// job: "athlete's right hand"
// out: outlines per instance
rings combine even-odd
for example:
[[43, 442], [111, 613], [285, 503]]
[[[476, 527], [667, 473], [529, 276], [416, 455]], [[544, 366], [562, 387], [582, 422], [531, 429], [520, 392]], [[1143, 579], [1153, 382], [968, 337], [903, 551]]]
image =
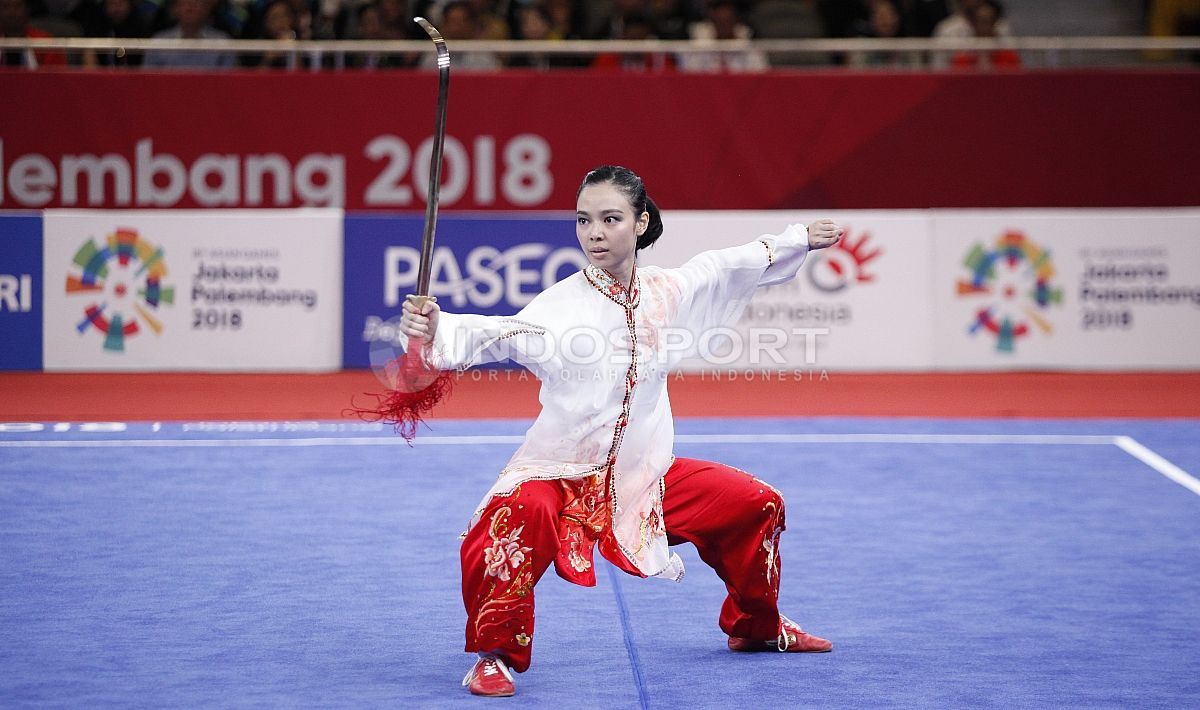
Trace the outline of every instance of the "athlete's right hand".
[[403, 304], [400, 327], [405, 336], [420, 338], [426, 341], [432, 341], [437, 329], [440, 310], [435, 299], [430, 297], [423, 297], [409, 294]]

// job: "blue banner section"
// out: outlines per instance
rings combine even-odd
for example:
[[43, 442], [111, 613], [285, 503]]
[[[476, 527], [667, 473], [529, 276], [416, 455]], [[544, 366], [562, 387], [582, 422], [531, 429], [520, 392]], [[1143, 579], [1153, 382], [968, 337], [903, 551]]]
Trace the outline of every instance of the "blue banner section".
[[[571, 215], [564, 213], [539, 216], [444, 216], [438, 220], [430, 290], [444, 311], [509, 316], [528, 304], [538, 293], [586, 265], [586, 257], [577, 245]], [[344, 274], [343, 362], [345, 367], [370, 367], [372, 349], [378, 351], [401, 342], [397, 326], [401, 303], [407, 294], [414, 293], [418, 276], [423, 220], [421, 216], [347, 216], [345, 221]]]
[[42, 311], [43, 248], [41, 215], [15, 214], [0, 214], [0, 335], [0, 370], [40, 370], [42, 366]]

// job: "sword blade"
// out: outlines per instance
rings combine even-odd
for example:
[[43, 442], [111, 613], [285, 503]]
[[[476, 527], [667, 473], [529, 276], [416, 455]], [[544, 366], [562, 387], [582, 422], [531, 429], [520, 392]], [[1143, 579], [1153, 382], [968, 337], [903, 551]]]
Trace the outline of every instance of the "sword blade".
[[425, 219], [417, 286], [417, 296], [424, 297], [429, 295], [431, 272], [431, 263], [433, 254], [441, 179], [447, 108], [450, 64], [450, 53], [445, 41], [440, 33], [429, 21], [422, 17], [413, 18], [429, 36], [435, 45], [439, 78], [437, 109], [433, 145], [430, 159], [429, 182]]

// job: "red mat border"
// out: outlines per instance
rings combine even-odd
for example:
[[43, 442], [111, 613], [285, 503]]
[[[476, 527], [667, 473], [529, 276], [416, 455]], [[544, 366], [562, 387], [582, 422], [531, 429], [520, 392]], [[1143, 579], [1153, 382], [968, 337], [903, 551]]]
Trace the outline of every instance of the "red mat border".
[[[675, 376], [670, 382], [673, 411], [679, 416], [853, 416], [1098, 418], [1200, 418], [1200, 373], [927, 373], [824, 374], [818, 371], [786, 376], [708, 375]], [[352, 370], [327, 374], [69, 373], [0, 373], [0, 421], [135, 421], [340, 419], [353, 398], [380, 388], [370, 371]], [[436, 418], [530, 418], [538, 414], [537, 381], [519, 371], [476, 371], [460, 377], [453, 395], [436, 411]]]

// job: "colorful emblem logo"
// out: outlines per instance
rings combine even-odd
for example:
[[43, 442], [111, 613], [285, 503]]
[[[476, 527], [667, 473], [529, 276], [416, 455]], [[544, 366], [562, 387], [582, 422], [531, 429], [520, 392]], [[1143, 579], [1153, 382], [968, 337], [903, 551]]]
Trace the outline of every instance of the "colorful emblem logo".
[[157, 334], [161, 333], [164, 324], [155, 316], [162, 304], [173, 304], [174, 288], [163, 283], [167, 270], [162, 250], [139, 236], [136, 230], [119, 227], [116, 232], [109, 234], [103, 247], [98, 246], [94, 238], [89, 238], [74, 255], [72, 271], [67, 276], [65, 289], [68, 295], [89, 296], [89, 304], [83, 308], [84, 316], [77, 327], [81, 334], [92, 328], [104, 334], [103, 349], [114, 352], [124, 352], [126, 339], [138, 335], [144, 326]]
[[1052, 284], [1055, 272], [1050, 253], [1035, 244], [1019, 231], [1009, 230], [997, 239], [991, 250], [978, 243], [972, 247], [963, 262], [971, 276], [958, 282], [959, 298], [974, 298], [985, 302], [977, 310], [967, 332], [973, 335], [986, 331], [995, 337], [997, 352], [1014, 352], [1018, 340], [1030, 335], [1033, 327], [1049, 336], [1054, 328], [1045, 315], [1052, 304], [1061, 305], [1063, 291]]
[[882, 254], [882, 248], [869, 249], [870, 233], [865, 231], [855, 242], [849, 232], [839, 243], [827, 249], [813, 253], [810, 257], [812, 261], [807, 273], [810, 283], [819, 290], [828, 293], [840, 292], [855, 283], [867, 283], [874, 280], [874, 275], [867, 273], [867, 264]]

